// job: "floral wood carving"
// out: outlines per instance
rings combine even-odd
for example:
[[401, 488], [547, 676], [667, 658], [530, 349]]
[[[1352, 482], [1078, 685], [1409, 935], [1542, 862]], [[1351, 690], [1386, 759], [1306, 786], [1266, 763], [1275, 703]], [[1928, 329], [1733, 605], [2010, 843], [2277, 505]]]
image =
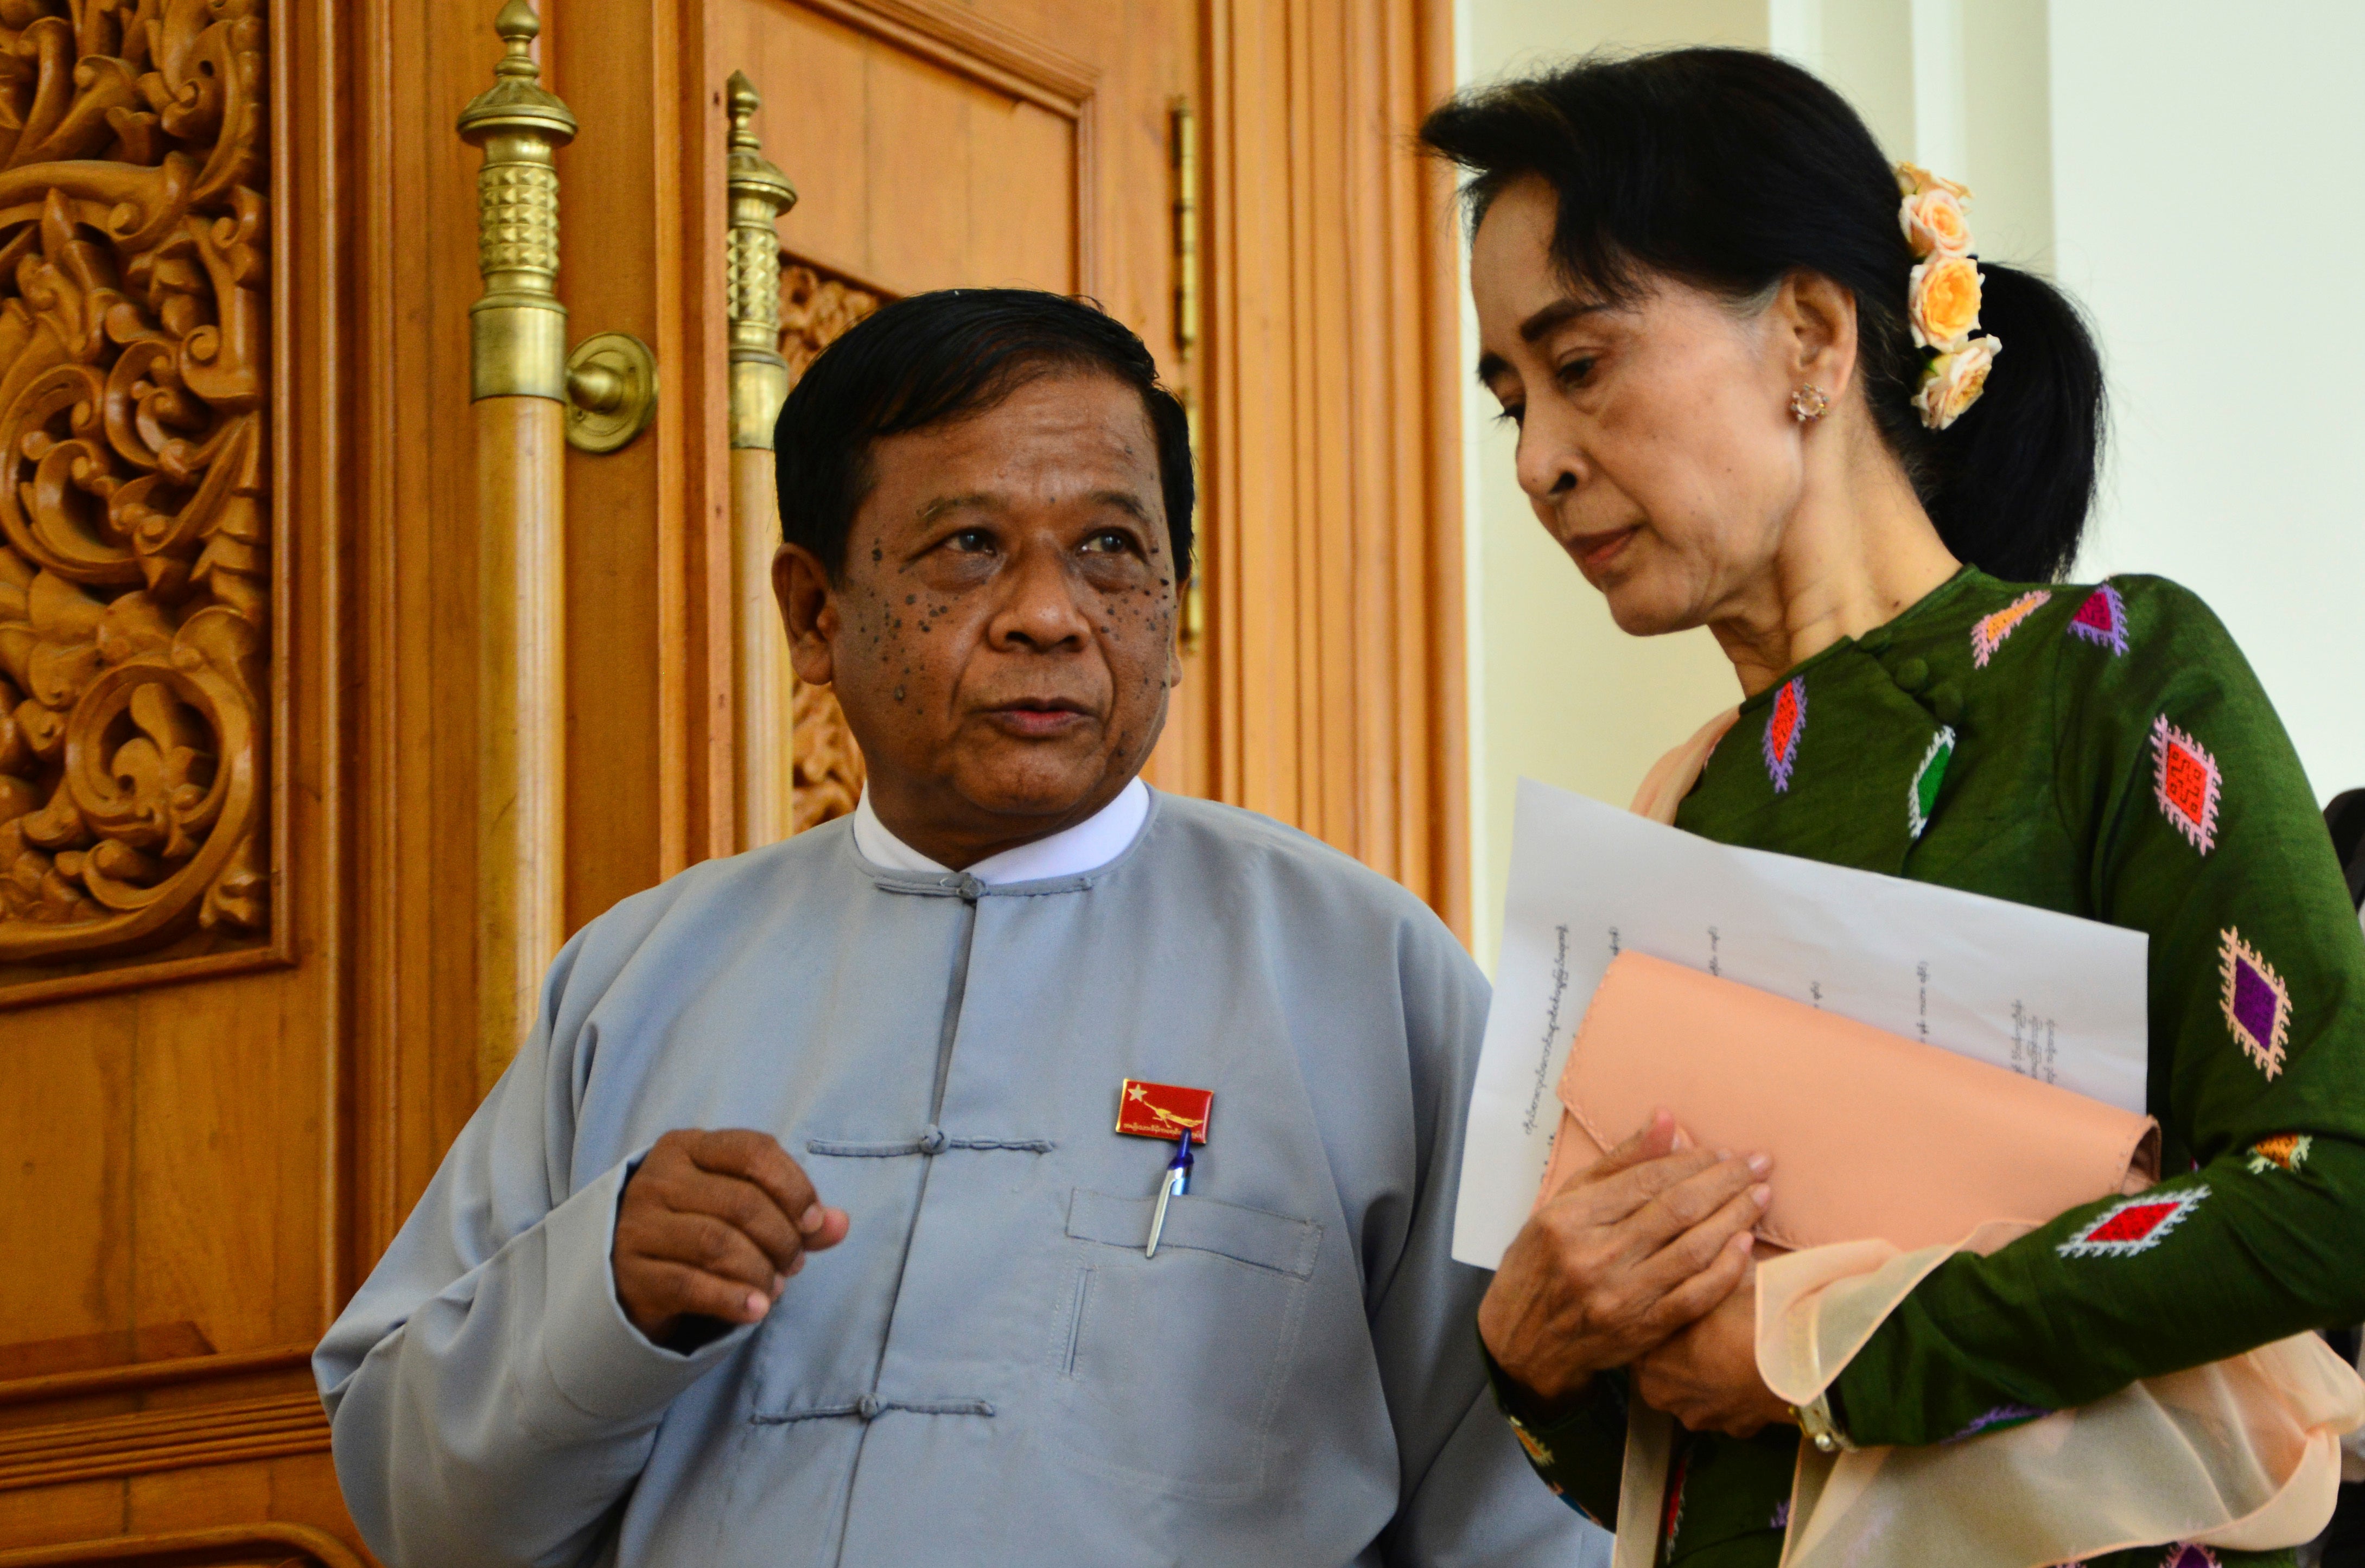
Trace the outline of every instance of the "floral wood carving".
[[200, 926], [234, 938], [268, 924], [265, 734], [270, 590], [266, 435], [268, 285], [263, 0], [0, 0], [0, 962], [94, 958], [161, 947]]
[[[850, 813], [859, 800], [865, 775], [863, 760], [832, 689], [798, 683], [793, 696], [793, 769], [794, 832]], [[880, 296], [823, 275], [804, 265], [790, 264], [782, 268], [780, 351], [789, 364], [791, 386], [824, 348], [882, 305]]]

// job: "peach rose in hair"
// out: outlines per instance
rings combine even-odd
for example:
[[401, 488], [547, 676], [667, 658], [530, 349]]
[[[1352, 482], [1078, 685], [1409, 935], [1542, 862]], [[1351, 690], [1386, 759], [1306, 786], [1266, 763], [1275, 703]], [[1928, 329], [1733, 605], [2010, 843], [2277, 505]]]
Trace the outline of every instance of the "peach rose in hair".
[[1910, 274], [1908, 310], [1915, 345], [1950, 353], [1960, 347], [1971, 330], [1978, 325], [1981, 300], [1982, 275], [1971, 261], [1962, 256], [1935, 255], [1914, 267]]
[[1966, 204], [1972, 199], [1972, 193], [1967, 185], [1936, 174], [1920, 165], [1909, 162], [1900, 162], [1894, 167], [1901, 194], [1909, 196], [1933, 190], [1944, 191]]
[[1981, 396], [1993, 361], [2001, 347], [2000, 340], [1991, 335], [1971, 340], [1954, 352], [1942, 355], [1927, 369], [1912, 402], [1928, 428], [1938, 431], [1947, 428]]
[[1967, 220], [1959, 199], [1945, 190], [1932, 190], [1905, 197], [1900, 206], [1900, 225], [1916, 256], [1944, 255], [1959, 256], [1968, 253], [1971, 239]]

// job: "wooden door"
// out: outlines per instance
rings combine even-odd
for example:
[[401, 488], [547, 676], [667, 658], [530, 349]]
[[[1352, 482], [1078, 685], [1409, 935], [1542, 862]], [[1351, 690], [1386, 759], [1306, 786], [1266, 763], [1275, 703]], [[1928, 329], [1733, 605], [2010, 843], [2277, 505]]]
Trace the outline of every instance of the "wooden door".
[[[873, 6], [811, 0], [716, 0], [706, 41], [710, 82], [740, 73], [764, 98], [753, 128], [801, 195], [779, 225], [783, 263], [781, 349], [794, 375], [835, 336], [887, 299], [958, 285], [1026, 286], [1090, 296], [1143, 335], [1176, 390], [1194, 402], [1200, 364], [1196, 268], [1182, 254], [1197, 224], [1194, 101], [1203, 93], [1197, 0], [1023, 0], [976, 8]], [[742, 701], [737, 744], [794, 757], [794, 824], [801, 829], [850, 810], [860, 785], [860, 759], [825, 689], [796, 692], [792, 735]], [[1203, 667], [1191, 667], [1149, 777], [1168, 790], [1210, 793], [1208, 689]], [[777, 653], [780, 639], [763, 571], [778, 529], [767, 508], [743, 510], [738, 633]], [[767, 841], [765, 818], [741, 801], [740, 843]], [[1198, 666], [1205, 636], [1185, 633], [1185, 662]]]
[[[569, 338], [628, 330], [654, 349], [662, 387], [655, 424], [621, 452], [566, 454], [564, 558], [551, 580], [488, 587], [470, 402], [469, 308], [479, 295], [477, 155], [454, 118], [491, 80], [493, 0], [21, 0], [0, 17], [0, 1562], [356, 1563], [306, 1358], [401, 1221], [513, 1040], [482, 1037], [478, 792], [487, 783], [486, 617], [514, 592], [564, 605], [565, 792], [555, 810], [565, 926], [745, 839], [728, 401], [725, 83], [744, 71], [766, 100], [755, 126], [803, 198], [780, 222], [784, 355], [808, 356], [870, 299], [956, 283], [1026, 283], [1093, 294], [1142, 334], [1200, 409], [1207, 503], [1201, 629], [1155, 781], [1271, 811], [1359, 854], [1457, 915], [1461, 787], [1452, 229], [1438, 180], [1406, 154], [1408, 126], [1451, 77], [1445, 0], [552, 0], [539, 58], [581, 128], [557, 159]], [[829, 749], [825, 693], [803, 693], [808, 814], [846, 803], [852, 758]], [[1175, 101], [1194, 111], [1200, 243], [1195, 274], [1176, 262]], [[1205, 303], [1192, 352], [1178, 338], [1184, 280]]]

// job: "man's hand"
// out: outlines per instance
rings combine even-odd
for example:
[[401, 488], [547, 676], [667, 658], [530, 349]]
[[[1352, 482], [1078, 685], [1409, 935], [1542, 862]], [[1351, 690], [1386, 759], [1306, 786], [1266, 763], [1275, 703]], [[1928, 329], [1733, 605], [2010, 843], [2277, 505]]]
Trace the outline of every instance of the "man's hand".
[[1673, 1416], [1691, 1431], [1717, 1431], [1745, 1439], [1767, 1426], [1793, 1420], [1789, 1408], [1765, 1386], [1756, 1366], [1754, 1320], [1755, 1286], [1754, 1264], [1748, 1281], [1702, 1318], [1636, 1361], [1632, 1368], [1634, 1394], [1646, 1404]]
[[1544, 1407], [1567, 1405], [1584, 1392], [1595, 1372], [1628, 1364], [1695, 1322], [1731, 1295], [1748, 1266], [1752, 1229], [1770, 1201], [1765, 1157], [1738, 1158], [1689, 1148], [1664, 1109], [1642, 1129], [1576, 1179], [1531, 1216], [1507, 1253], [1478, 1313], [1481, 1338], [1506, 1374]]
[[627, 1185], [619, 1212], [611, 1256], [617, 1297], [632, 1324], [654, 1344], [667, 1344], [685, 1316], [701, 1316], [736, 1325], [760, 1321], [790, 1277], [801, 1270], [807, 1254], [835, 1246], [846, 1237], [850, 1223], [845, 1212], [821, 1204], [807, 1176], [771, 1137], [752, 1130], [690, 1130], [667, 1132], [656, 1141]]

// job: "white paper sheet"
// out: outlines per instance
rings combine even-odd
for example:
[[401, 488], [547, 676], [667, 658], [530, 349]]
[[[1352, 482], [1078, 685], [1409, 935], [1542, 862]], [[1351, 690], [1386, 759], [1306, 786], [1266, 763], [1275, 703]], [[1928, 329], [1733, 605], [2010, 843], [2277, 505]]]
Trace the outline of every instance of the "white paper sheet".
[[1612, 957], [1628, 947], [1793, 998], [2129, 1109], [2144, 1111], [2147, 1058], [2146, 993], [2147, 938], [2141, 933], [1966, 892], [1786, 856], [1727, 846], [1525, 778], [1520, 780], [1498, 973], [1470, 1110], [1452, 1253], [1458, 1260], [1492, 1270], [1530, 1212], [1560, 1116], [1555, 1090], [1575, 1030]]

